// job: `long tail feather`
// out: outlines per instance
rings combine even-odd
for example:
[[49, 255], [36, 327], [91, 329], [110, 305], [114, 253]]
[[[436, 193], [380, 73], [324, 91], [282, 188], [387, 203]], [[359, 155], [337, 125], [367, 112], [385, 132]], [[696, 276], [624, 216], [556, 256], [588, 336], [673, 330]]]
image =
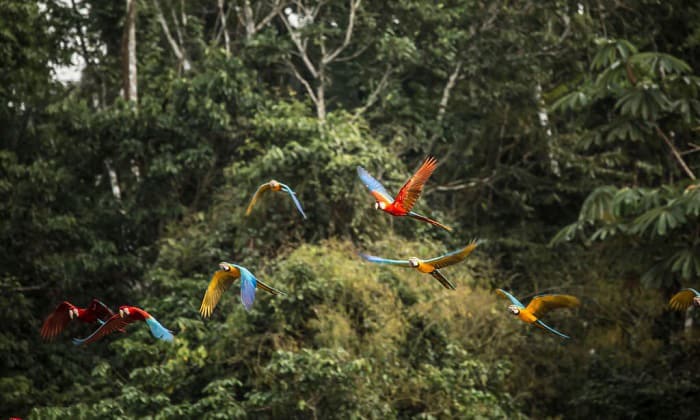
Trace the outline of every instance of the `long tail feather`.
[[556, 335], [565, 339], [570, 339], [570, 337], [558, 331], [539, 320], [538, 320], [534, 323], [538, 326]]
[[173, 341], [174, 337], [171, 331], [167, 329], [154, 318], [152, 317], [145, 320], [149, 327], [152, 335], [156, 338], [162, 340], [166, 341], [171, 342]]
[[435, 279], [436, 279], [446, 288], [451, 290], [455, 290], [456, 286], [449, 280], [438, 270], [437, 269], [430, 273]]
[[271, 294], [276, 295], [287, 295], [287, 293], [270, 286], [266, 284], [259, 280], [257, 282], [257, 287]]
[[448, 231], [448, 232], [452, 232], [452, 228], [445, 225], [439, 222], [414, 212], [409, 212], [407, 215], [412, 218], [426, 222], [438, 227]]

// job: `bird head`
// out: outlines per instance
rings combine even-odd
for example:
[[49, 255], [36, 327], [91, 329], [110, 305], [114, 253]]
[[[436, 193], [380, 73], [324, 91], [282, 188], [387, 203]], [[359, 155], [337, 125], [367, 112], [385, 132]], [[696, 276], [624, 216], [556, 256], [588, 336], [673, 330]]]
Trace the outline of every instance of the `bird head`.
[[278, 181], [274, 180], [269, 181], [269, 183], [270, 188], [274, 191], [278, 191], [281, 189], [281, 185]]
[[229, 263], [224, 262], [220, 262], [219, 265], [220, 269], [226, 272], [227, 272], [231, 271], [231, 267]]
[[68, 311], [70, 319], [77, 319], [79, 316], [79, 312], [77, 308], [75, 307], [71, 307]]
[[420, 263], [419, 259], [415, 257], [408, 258], [409, 266], [413, 268], [417, 268], [420, 264]]
[[384, 210], [386, 206], [387, 205], [383, 202], [379, 202], [377, 201], [374, 206], [376, 208], [374, 209], [380, 210], [378, 209]]
[[119, 313], [120, 317], [123, 318], [130, 315], [129, 308], [126, 306], [122, 306], [121, 308], [120, 306]]
[[693, 305], [697, 307], [700, 307], [700, 296], [695, 296], [693, 299]]
[[510, 305], [509, 304], [508, 309], [513, 315], [517, 315], [520, 313], [520, 309], [518, 306], [514, 305]]

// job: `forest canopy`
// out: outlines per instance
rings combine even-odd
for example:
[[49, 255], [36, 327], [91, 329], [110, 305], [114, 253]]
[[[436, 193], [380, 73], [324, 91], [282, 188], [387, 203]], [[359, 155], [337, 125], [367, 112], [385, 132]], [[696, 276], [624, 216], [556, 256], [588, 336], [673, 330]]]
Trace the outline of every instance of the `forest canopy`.
[[[670, 296], [686, 287], [700, 288], [700, 4], [684, 1], [438, 1], [132, 0], [109, 2], [92, 0], [0, 1], [0, 323], [0, 416], [30, 418], [697, 418], [700, 369], [699, 307], [676, 313], [667, 306]], [[172, 343], [155, 340], [141, 322], [87, 346], [73, 346], [71, 338], [88, 336], [96, 327], [75, 323], [51, 342], [39, 335], [44, 320], [64, 299], [84, 308], [95, 297], [115, 310], [122, 304], [144, 308], [176, 335]], [[361, 165], [395, 194], [429, 154], [439, 162], [414, 209], [455, 229], [451, 232], [404, 217], [392, 217], [373, 208], [375, 201], [356, 174]], [[250, 312], [241, 305], [238, 282], [225, 293], [209, 320], [197, 312], [210, 279], [222, 260], [246, 266], [262, 281], [287, 293], [275, 296], [259, 292]], [[582, 306], [547, 315], [551, 324], [572, 337], [566, 341], [513, 319], [495, 292], [500, 287], [526, 300], [542, 292], [577, 295]], [[406, 268], [376, 265], [362, 260], [359, 252], [393, 259], [428, 258], [459, 249], [477, 237], [484, 240], [464, 262], [443, 270], [458, 287], [447, 291], [431, 277]], [[303, 220], [290, 199], [277, 193], [262, 197], [248, 217], [245, 210], [257, 187], [273, 178], [293, 187], [308, 218]]]

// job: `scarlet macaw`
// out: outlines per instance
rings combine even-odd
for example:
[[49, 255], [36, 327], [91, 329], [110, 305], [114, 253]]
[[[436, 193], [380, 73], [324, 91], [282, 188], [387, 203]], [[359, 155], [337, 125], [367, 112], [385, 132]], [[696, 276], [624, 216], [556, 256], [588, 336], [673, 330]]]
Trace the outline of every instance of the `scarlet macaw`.
[[580, 303], [579, 299], [570, 295], [558, 295], [554, 294], [546, 295], [539, 295], [532, 298], [526, 308], [519, 300], [509, 293], [502, 289], [497, 289], [497, 293], [501, 296], [509, 299], [512, 304], [508, 306], [509, 311], [523, 321], [529, 324], [533, 324], [565, 339], [569, 339], [570, 337], [552, 328], [538, 319], [548, 311], [559, 308], [565, 308], [578, 307]]
[[672, 309], [677, 310], [686, 310], [691, 304], [696, 307], [700, 307], [700, 292], [692, 288], [686, 288], [677, 293], [671, 298], [669, 303]]
[[420, 196], [424, 185], [435, 169], [438, 161], [432, 156], [428, 156], [423, 162], [421, 166], [418, 170], [403, 186], [393, 200], [391, 196], [381, 183], [374, 178], [363, 168], [358, 165], [357, 170], [359, 177], [375, 198], [375, 209], [384, 211], [394, 216], [406, 216], [430, 223], [451, 232], [451, 228], [425, 216], [419, 214], [411, 210]]
[[285, 295], [287, 294], [266, 284], [259, 280], [248, 270], [242, 266], [225, 262], [219, 264], [220, 269], [215, 272], [212, 278], [205, 294], [199, 310], [202, 317], [206, 318], [210, 317], [215, 307], [220, 300], [224, 292], [239, 278], [241, 279], [241, 300], [246, 310], [250, 310], [253, 304], [257, 287], [271, 294], [278, 295]]
[[139, 308], [132, 306], [120, 306], [119, 313], [112, 316], [103, 324], [89, 336], [82, 339], [74, 338], [72, 343], [79, 345], [89, 344], [99, 340], [103, 337], [119, 330], [123, 330], [127, 325], [137, 321], [145, 321], [149, 327], [152, 335], [157, 339], [172, 342], [174, 337], [171, 331], [166, 328], [147, 312]]
[[474, 240], [465, 247], [459, 250], [454, 251], [438, 257], [426, 260], [421, 260], [413, 256], [407, 260], [396, 260], [386, 259], [370, 255], [360, 253], [361, 257], [368, 261], [383, 264], [388, 264], [414, 268], [423, 273], [428, 273], [440, 282], [445, 288], [453, 290], [457, 287], [441, 273], [439, 269], [458, 263], [468, 257], [471, 253], [482, 241]]
[[52, 340], [65, 329], [72, 319], [79, 320], [85, 323], [93, 323], [98, 322], [102, 323], [115, 314], [104, 303], [97, 299], [93, 299], [87, 308], [79, 308], [67, 301], [60, 303], [55, 309], [45, 320], [41, 329], [41, 335], [44, 340]]
[[307, 218], [297, 197], [295, 192], [288, 186], [275, 180], [272, 180], [259, 186], [256, 192], [252, 198], [246, 211], [246, 217], [250, 214], [254, 205], [262, 193], [268, 190], [271, 190], [276, 192], [282, 190], [289, 194], [298, 210], [305, 220]]

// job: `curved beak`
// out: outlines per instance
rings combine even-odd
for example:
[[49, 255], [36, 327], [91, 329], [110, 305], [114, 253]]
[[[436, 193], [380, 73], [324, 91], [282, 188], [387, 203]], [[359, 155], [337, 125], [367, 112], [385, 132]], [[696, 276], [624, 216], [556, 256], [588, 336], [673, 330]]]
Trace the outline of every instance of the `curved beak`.
[[73, 310], [74, 309], [69, 309], [69, 317], [72, 321], [75, 317], [75, 314]]
[[120, 309], [119, 312], [120, 317], [123, 318], [124, 318], [125, 314], [125, 311], [122, 309]]

